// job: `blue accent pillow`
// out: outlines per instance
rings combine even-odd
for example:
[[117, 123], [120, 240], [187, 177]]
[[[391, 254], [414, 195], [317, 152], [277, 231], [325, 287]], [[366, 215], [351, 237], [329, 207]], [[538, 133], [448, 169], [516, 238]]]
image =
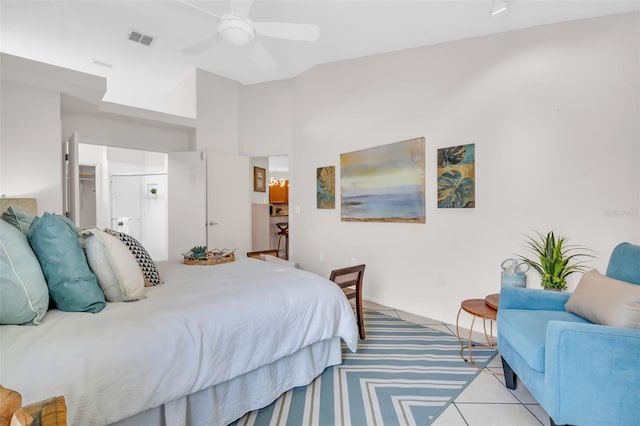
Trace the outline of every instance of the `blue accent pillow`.
[[14, 325], [29, 324], [38, 325], [46, 314], [49, 302], [49, 295], [47, 285], [38, 261], [29, 244], [25, 235], [4, 220], [0, 220], [0, 324], [10, 324]]
[[96, 277], [89, 267], [84, 253], [73, 230], [61, 216], [46, 213], [40, 218], [35, 218], [26, 234], [31, 246], [37, 257], [48, 284], [50, 295], [59, 310], [74, 312], [89, 312], [96, 313], [102, 310], [106, 304], [104, 295], [98, 285]]

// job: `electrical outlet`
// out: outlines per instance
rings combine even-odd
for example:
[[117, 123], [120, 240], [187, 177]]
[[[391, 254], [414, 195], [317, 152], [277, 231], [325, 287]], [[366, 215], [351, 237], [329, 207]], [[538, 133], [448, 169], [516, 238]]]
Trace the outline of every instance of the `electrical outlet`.
[[322, 263], [324, 260], [324, 254], [321, 252], [319, 255], [319, 259]]
[[356, 263], [356, 258], [352, 258], [351, 261], [351, 265], [354, 266], [355, 266], [357, 262]]

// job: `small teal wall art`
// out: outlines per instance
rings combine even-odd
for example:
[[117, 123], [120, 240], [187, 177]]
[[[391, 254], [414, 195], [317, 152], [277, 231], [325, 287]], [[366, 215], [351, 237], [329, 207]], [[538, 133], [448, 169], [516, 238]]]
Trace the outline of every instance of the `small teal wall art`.
[[438, 149], [438, 208], [475, 208], [475, 144], [468, 144], [451, 147]]
[[318, 209], [335, 209], [335, 166], [326, 166], [317, 168], [316, 182], [317, 204]]
[[387, 222], [426, 223], [425, 206], [425, 137], [409, 140], [342, 154], [340, 158], [341, 181], [341, 220], [357, 222]]

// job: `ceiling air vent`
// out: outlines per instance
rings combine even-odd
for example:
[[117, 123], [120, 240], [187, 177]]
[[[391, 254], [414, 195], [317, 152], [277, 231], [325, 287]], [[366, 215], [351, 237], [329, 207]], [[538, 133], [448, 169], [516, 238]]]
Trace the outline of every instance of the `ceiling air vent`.
[[134, 31], [131, 31], [129, 34], [128, 39], [134, 42], [142, 44], [148, 46], [150, 46], [153, 41], [154, 40], [152, 36], [142, 34], [142, 33]]
[[152, 37], [145, 35], [143, 35], [139, 42], [142, 44], [149, 46], [152, 43], [153, 39]]

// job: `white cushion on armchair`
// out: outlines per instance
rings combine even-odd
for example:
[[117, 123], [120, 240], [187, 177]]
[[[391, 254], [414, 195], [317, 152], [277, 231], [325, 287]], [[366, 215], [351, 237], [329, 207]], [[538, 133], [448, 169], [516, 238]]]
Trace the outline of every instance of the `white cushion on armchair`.
[[584, 274], [574, 292], [565, 305], [565, 310], [585, 318], [594, 323], [603, 325], [630, 328], [640, 328], [640, 286], [604, 276], [594, 269]]

